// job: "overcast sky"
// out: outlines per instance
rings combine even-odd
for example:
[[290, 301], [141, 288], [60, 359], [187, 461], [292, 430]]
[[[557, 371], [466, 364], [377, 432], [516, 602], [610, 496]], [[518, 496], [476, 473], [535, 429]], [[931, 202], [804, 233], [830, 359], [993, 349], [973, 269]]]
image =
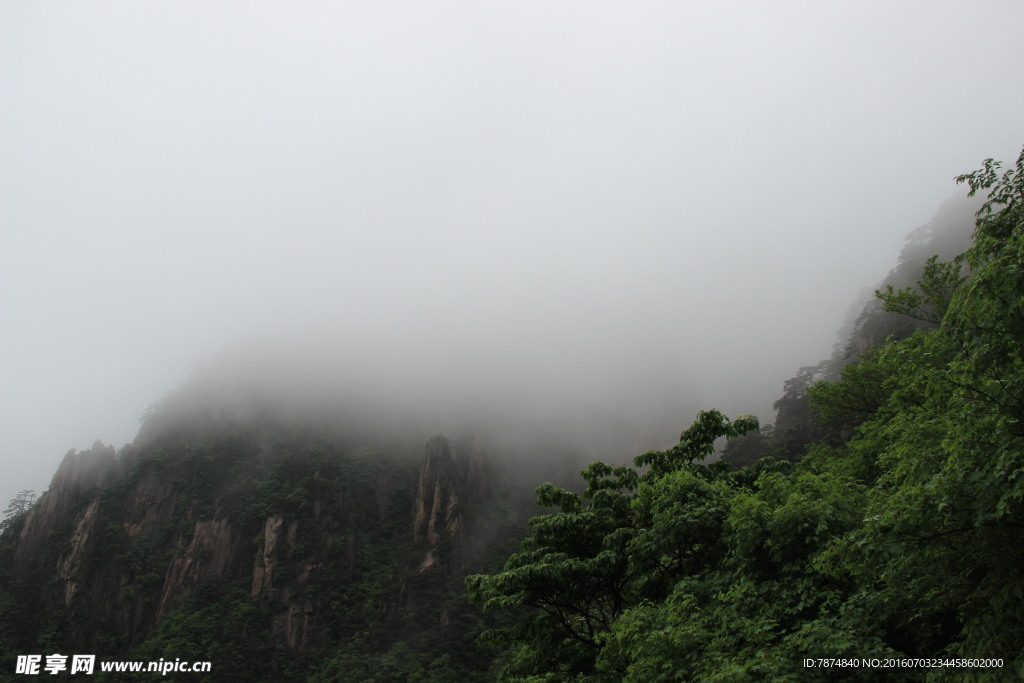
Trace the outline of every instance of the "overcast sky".
[[366, 367], [435, 367], [468, 383], [480, 378], [476, 401], [503, 394], [506, 383], [535, 392], [534, 406], [661, 403], [756, 414], [771, 422], [770, 404], [796, 370], [828, 356], [847, 308], [863, 287], [874, 285], [895, 262], [905, 234], [926, 222], [957, 188], [951, 180], [991, 156], [1011, 162], [1024, 144], [1023, 44], [1024, 4], [1017, 0], [861, 2], [450, 2], [74, 1], [3, 0], [0, 17], [0, 503], [24, 488], [43, 490], [64, 453], [101, 439], [119, 447], [134, 438], [140, 415], [206, 360], [250, 339], [334, 330], [341, 337], [336, 362]]

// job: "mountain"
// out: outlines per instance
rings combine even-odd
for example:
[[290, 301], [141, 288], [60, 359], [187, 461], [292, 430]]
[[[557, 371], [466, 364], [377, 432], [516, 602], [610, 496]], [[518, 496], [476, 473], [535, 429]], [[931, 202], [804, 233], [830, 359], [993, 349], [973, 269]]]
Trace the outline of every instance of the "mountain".
[[224, 403], [203, 406], [186, 392], [151, 412], [135, 443], [119, 451], [99, 443], [85, 452], [68, 452], [45, 494], [0, 537], [0, 608], [5, 672], [15, 671], [14, 653], [97, 653], [108, 659], [212, 661], [217, 680], [337, 680], [332, 672], [365, 670], [366, 678], [404, 680], [417, 673], [439, 680], [484, 680], [492, 655], [476, 646], [475, 637], [485, 624], [479, 614], [465, 603], [461, 582], [466, 573], [497, 567], [525, 532], [525, 517], [534, 510], [528, 486], [520, 485], [469, 436], [453, 439], [438, 435], [416, 445], [408, 438], [345, 430], [332, 421], [288, 415], [266, 404], [257, 412], [226, 411]]
[[[883, 313], [903, 315], [914, 323], [910, 334], [887, 333], [882, 343], [838, 361], [804, 369], [786, 388], [794, 402], [806, 390], [808, 413], [790, 413], [794, 421], [765, 434], [754, 417], [704, 410], [671, 448], [640, 454], [629, 467], [593, 462], [582, 474], [582, 494], [546, 484], [537, 494], [553, 510], [530, 521], [531, 534], [500, 571], [466, 577], [468, 596], [491, 614], [522, 610], [508, 625], [486, 633], [506, 654], [498, 680], [617, 681], [1002, 681], [1023, 679], [1024, 598], [1024, 428], [1024, 151], [1008, 171], [989, 158], [982, 169], [958, 177], [974, 194], [986, 190], [968, 249], [950, 262], [927, 258], [912, 287], [886, 286], [878, 291]], [[753, 433], [764, 456], [744, 468], [708, 458], [718, 441]], [[837, 378], [816, 382], [815, 374], [837, 370]]]
[[839, 340], [830, 357], [799, 369], [795, 375], [784, 383], [783, 393], [775, 402], [776, 418], [773, 424], [765, 424], [760, 431], [729, 441], [724, 450], [722, 458], [736, 466], [750, 465], [762, 457], [769, 456], [793, 461], [803, 457], [809, 444], [824, 439], [839, 443], [849, 437], [851, 425], [825, 427], [820, 423], [810, 404], [809, 389], [818, 381], [837, 381], [843, 368], [858, 361], [861, 355], [889, 340], [905, 339], [917, 330], [937, 328], [938, 322], [908, 316], [885, 309], [882, 301], [873, 293], [888, 287], [898, 290], [914, 286], [922, 276], [928, 260], [934, 256], [940, 261], [951, 261], [970, 247], [975, 215], [982, 201], [957, 196], [946, 201], [931, 220], [908, 234], [896, 264], [879, 284], [865, 290], [865, 294], [851, 306], [837, 334]]
[[[458, 681], [492, 680], [501, 661], [477, 636], [515, 618], [515, 614], [488, 615], [466, 602], [465, 577], [499, 570], [528, 534], [527, 519], [539, 512], [532, 490], [543, 481], [569, 482], [596, 453], [580, 451], [567, 425], [512, 423], [478, 436], [468, 427], [448, 437], [436, 433], [437, 424], [452, 425], [443, 388], [424, 383], [415, 399], [396, 400], [396, 386], [373, 386], [368, 378], [324, 373], [315, 365], [271, 360], [264, 348], [211, 364], [150, 410], [134, 443], [118, 450], [98, 442], [86, 452], [69, 452], [38, 502], [6, 521], [0, 547], [0, 672], [14, 672], [17, 654], [96, 653], [101, 660], [210, 661], [214, 680], [379, 680]], [[875, 300], [853, 308], [832, 358], [804, 368], [785, 385], [775, 425], [729, 441], [723, 459], [739, 468], [767, 455], [798, 461], [812, 442], [849, 439], [852, 425], [822, 427], [809, 403], [808, 390], [817, 380], [838, 378], [842, 369], [888, 338], [901, 339], [938, 325], [888, 312]], [[947, 204], [930, 224], [914, 232], [885, 283], [901, 288], [920, 278], [925, 259], [935, 252], [948, 259], [968, 246], [974, 204], [960, 201]], [[616, 454], [637, 439], [610, 424], [587, 435]]]

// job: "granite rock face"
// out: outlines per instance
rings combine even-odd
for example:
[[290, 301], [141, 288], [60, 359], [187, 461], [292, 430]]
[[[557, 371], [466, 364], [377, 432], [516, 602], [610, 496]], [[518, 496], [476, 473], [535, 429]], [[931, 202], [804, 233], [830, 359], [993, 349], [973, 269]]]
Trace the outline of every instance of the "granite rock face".
[[[97, 623], [115, 631], [126, 645], [144, 640], [165, 617], [203, 586], [245, 583], [250, 600], [268, 607], [274, 616], [269, 626], [290, 649], [301, 651], [330, 637], [321, 626], [323, 610], [331, 610], [319, 597], [326, 582], [357, 582], [367, 565], [367, 553], [408, 546], [410, 559], [393, 567], [395, 596], [417, 591], [403, 584], [427, 573], [458, 579], [474, 569], [474, 557], [482, 542], [470, 537], [476, 529], [486, 529], [472, 517], [480, 509], [491, 484], [487, 481], [487, 467], [478, 453], [454, 452], [448, 439], [439, 435], [426, 442], [417, 474], [416, 456], [381, 461], [371, 457], [355, 458], [348, 452], [324, 453], [322, 446], [288, 445], [286, 456], [250, 437], [232, 440], [229, 448], [217, 444], [200, 448], [166, 441], [126, 448], [120, 453], [100, 444], [83, 453], [69, 452], [47, 490], [20, 522], [0, 538], [0, 574], [38, 586], [36, 601], [42, 610], [61, 611], [68, 625], [62, 645], [77, 652], [96, 648]], [[17, 647], [33, 641], [32, 625], [7, 645]], [[364, 538], [376, 538], [376, 551], [366, 548]]]

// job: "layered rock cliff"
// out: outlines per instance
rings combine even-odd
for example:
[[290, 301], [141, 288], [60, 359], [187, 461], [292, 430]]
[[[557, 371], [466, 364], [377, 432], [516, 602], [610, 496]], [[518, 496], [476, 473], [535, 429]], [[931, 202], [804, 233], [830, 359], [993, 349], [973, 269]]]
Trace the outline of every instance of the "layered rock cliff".
[[414, 540], [428, 549], [420, 564], [420, 572], [436, 568], [450, 576], [457, 577], [466, 575], [474, 551], [480, 549], [473, 543], [488, 533], [485, 523], [488, 517], [478, 513], [490, 490], [490, 484], [486, 469], [485, 459], [478, 453], [463, 454], [453, 457], [451, 443], [445, 437], [438, 435], [429, 440], [425, 447], [415, 497], [413, 527]]
[[[0, 537], [0, 612], [0, 623], [20, 623], [17, 629], [0, 630], [8, 652], [36, 651], [43, 640], [59, 651], [129, 653], [161, 640], [165, 632], [207, 611], [221, 609], [263, 629], [258, 638], [271, 651], [274, 642], [295, 653], [323, 653], [373, 631], [412, 642], [435, 630], [449, 635], [458, 627], [462, 576], [482, 568], [490, 543], [498, 537], [505, 544], [494, 556], [506, 554], [510, 533], [495, 534], [495, 529], [509, 520], [496, 520], [488, 466], [481, 454], [438, 435], [428, 441], [420, 457], [398, 447], [356, 442], [337, 433], [243, 428], [225, 425], [177, 439], [169, 435], [117, 453], [99, 443], [87, 452], [68, 454], [46, 492], [27, 514]], [[281, 675], [277, 663], [267, 678]]]

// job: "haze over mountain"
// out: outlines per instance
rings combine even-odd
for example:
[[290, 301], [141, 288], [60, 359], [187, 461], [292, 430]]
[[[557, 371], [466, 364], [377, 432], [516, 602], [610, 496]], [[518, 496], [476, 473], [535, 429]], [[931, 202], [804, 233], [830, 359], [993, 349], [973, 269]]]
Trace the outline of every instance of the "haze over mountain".
[[0, 9], [0, 231], [0, 434], [0, 501], [25, 488], [42, 490], [68, 448], [86, 448], [97, 438], [117, 446], [134, 439], [139, 415], [201, 365], [234, 349], [285, 346], [271, 358], [303, 358], [302, 372], [346, 378], [390, 405], [429, 405], [457, 423], [462, 405], [514, 419], [530, 412], [549, 420], [621, 417], [627, 427], [669, 442], [701, 407], [756, 414], [768, 421], [782, 382], [807, 361], [828, 356], [844, 311], [861, 288], [886, 274], [908, 231], [927, 222], [954, 189], [951, 179], [989, 156], [1012, 161], [1019, 149], [1024, 93], [1011, 87], [1024, 54], [1016, 34], [1024, 9], [1017, 1], [869, 4], [838, 8], [812, 3], [725, 3], [699, 10], [671, 3], [470, 4], [202, 3], [5, 3]]

